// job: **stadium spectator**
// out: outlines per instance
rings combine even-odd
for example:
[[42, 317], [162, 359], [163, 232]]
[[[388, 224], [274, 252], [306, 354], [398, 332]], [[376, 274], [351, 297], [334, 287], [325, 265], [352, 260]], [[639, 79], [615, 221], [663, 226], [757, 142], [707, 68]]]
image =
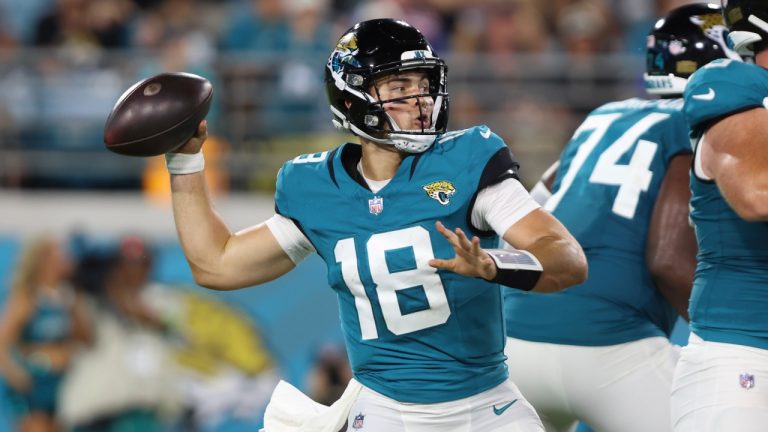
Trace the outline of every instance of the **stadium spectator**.
[[83, 296], [73, 288], [70, 283], [73, 267], [71, 258], [58, 239], [50, 235], [43, 235], [30, 241], [24, 248], [18, 263], [10, 295], [6, 302], [0, 325], [0, 371], [8, 387], [10, 404], [18, 417], [18, 430], [22, 432], [45, 432], [58, 430], [55, 418], [59, 385], [79, 345], [90, 338], [89, 319]]
[[41, 47], [63, 47], [74, 51], [83, 50], [99, 50], [103, 48], [118, 48], [125, 47], [127, 42], [127, 26], [126, 19], [131, 16], [132, 4], [126, 0], [102, 0], [98, 2], [92, 2], [85, 0], [57, 0], [55, 7], [39, 18], [35, 28], [34, 45]]
[[406, 0], [362, 0], [355, 8], [351, 16], [352, 23], [378, 18], [386, 18], [401, 19], [410, 23], [421, 31], [437, 50], [442, 52], [446, 48], [447, 38], [443, 24], [443, 20], [437, 9], [432, 6], [431, 1]]
[[120, 240], [117, 253], [107, 264], [106, 272], [92, 284], [92, 288], [101, 289], [95, 296], [94, 326], [95, 332], [94, 344], [77, 358], [63, 384], [60, 417], [66, 426], [77, 432], [117, 432], [127, 430], [160, 432], [176, 422], [182, 408], [177, 367], [173, 360], [165, 333], [166, 325], [144, 301], [143, 292], [149, 284], [152, 267], [152, 254], [145, 242], [139, 236], [127, 235]]
[[259, 53], [273, 53], [282, 52], [290, 48], [291, 38], [291, 30], [285, 6], [280, 0], [248, 0], [245, 5], [239, 5], [232, 9], [229, 28], [225, 32], [221, 41], [221, 46], [224, 51], [247, 51]]
[[350, 368], [345, 349], [342, 345], [327, 343], [319, 348], [316, 353], [316, 357], [313, 365], [309, 372], [308, 381], [309, 396], [316, 402], [329, 406], [341, 397], [349, 381], [352, 377], [352, 372]]
[[16, 38], [8, 29], [7, 23], [8, 19], [4, 10], [0, 7], [0, 53], [10, 48], [16, 47], [18, 42]]

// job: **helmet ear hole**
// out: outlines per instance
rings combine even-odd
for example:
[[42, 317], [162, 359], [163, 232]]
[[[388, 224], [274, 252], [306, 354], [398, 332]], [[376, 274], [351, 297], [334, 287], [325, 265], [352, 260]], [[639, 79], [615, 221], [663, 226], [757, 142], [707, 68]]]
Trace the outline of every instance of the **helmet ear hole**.
[[365, 124], [368, 126], [375, 127], [380, 125], [380, 121], [378, 116], [367, 114], [364, 118]]

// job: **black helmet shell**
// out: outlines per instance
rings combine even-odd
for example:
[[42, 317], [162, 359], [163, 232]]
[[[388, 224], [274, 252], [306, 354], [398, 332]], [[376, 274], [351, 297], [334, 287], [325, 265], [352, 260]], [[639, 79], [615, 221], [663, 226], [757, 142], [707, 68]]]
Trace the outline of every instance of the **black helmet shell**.
[[[419, 152], [428, 148], [437, 136], [446, 131], [449, 99], [446, 88], [447, 68], [420, 31], [403, 21], [391, 19], [376, 19], [358, 23], [343, 34], [329, 57], [325, 71], [326, 91], [335, 126], [376, 142], [394, 145], [404, 151]], [[369, 93], [375, 79], [381, 76], [413, 69], [425, 70], [430, 83], [429, 95], [415, 95], [411, 97], [433, 97], [433, 112], [428, 113], [432, 120], [430, 128], [419, 130], [401, 130], [387, 115], [383, 106], [384, 102]]]
[[649, 33], [647, 40], [645, 83], [647, 91], [652, 94], [665, 95], [678, 95], [683, 93], [687, 79], [699, 68], [716, 59], [729, 56], [725, 35], [726, 30], [720, 7], [714, 4], [695, 3], [683, 6], [675, 9], [656, 23]]

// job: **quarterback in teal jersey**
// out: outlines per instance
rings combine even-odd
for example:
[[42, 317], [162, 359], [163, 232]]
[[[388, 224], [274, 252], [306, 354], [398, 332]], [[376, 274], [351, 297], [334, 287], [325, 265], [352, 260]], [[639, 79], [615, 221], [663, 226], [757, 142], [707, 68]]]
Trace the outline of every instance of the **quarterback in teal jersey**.
[[694, 4], [677, 8], [656, 23], [647, 37], [646, 91], [662, 98], [649, 100], [636, 98], [605, 104], [592, 112], [576, 131], [562, 153], [553, 177], [552, 194], [544, 205], [575, 236], [584, 249], [590, 269], [587, 282], [548, 296], [508, 289], [505, 299], [508, 342], [506, 350], [512, 380], [538, 411], [548, 431], [569, 431], [579, 419], [598, 431], [659, 432], [671, 430], [669, 395], [679, 349], [667, 340], [678, 314], [685, 316], [694, 273], [696, 248], [693, 230], [688, 224], [689, 170], [692, 157], [681, 97], [689, 75], [710, 61], [725, 56], [722, 17], [718, 5]]
[[694, 225], [699, 248], [697, 270], [690, 301], [691, 334], [676, 369], [672, 395], [672, 412], [676, 432], [763, 431], [768, 423], [768, 257], [768, 132], [768, 1], [746, 0], [723, 1], [724, 16], [731, 44], [748, 61], [718, 60], [697, 71], [686, 86], [684, 111], [691, 127], [691, 137], [694, 143], [694, 161], [691, 179], [691, 219]]
[[[278, 385], [265, 416], [265, 430], [306, 423], [336, 431], [347, 421], [349, 431], [361, 429], [372, 432], [425, 431], [542, 431], [539, 417], [508, 378], [504, 354], [503, 308], [500, 284], [536, 291], [554, 291], [584, 280], [587, 265], [579, 244], [557, 220], [537, 205], [517, 179], [518, 164], [502, 140], [485, 126], [447, 132], [448, 98], [445, 65], [419, 31], [401, 20], [381, 19], [358, 23], [343, 35], [332, 52], [325, 69], [326, 88], [335, 125], [358, 136], [360, 144], [347, 143], [326, 152], [303, 155], [285, 163], [277, 176], [276, 215], [264, 223], [232, 235], [212, 210], [205, 191], [198, 152], [205, 137], [205, 124], [180, 153], [168, 155], [172, 184], [174, 213], [179, 237], [198, 284], [215, 289], [233, 289], [260, 284], [285, 274], [309, 253], [316, 251], [328, 265], [328, 282], [337, 294], [341, 321], [354, 378], [344, 395], [328, 412], [303, 418], [294, 392]], [[519, 250], [510, 253], [492, 249], [501, 237]]]

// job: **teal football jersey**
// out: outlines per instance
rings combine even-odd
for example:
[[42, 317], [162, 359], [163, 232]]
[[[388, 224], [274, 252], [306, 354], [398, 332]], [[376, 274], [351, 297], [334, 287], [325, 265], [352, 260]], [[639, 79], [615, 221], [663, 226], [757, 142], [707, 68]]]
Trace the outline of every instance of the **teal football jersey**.
[[[702, 179], [694, 175], [691, 179], [692, 198], [691, 203], [691, 218], [695, 226], [699, 250], [697, 270], [690, 303], [691, 330], [705, 340], [746, 345], [768, 350], [768, 320], [765, 315], [768, 308], [768, 222], [748, 222], [740, 218], [725, 200], [714, 182]], [[691, 125], [691, 135], [696, 143], [713, 121], [753, 108], [763, 107], [768, 94], [768, 71], [756, 65], [728, 60], [718, 60], [697, 71], [691, 78], [685, 92], [685, 113]]]
[[427, 265], [431, 258], [452, 258], [455, 254], [449, 243], [435, 228], [435, 221], [478, 234], [484, 247], [494, 247], [498, 241], [496, 233], [482, 232], [470, 227], [470, 214], [477, 192], [486, 186], [516, 175], [517, 164], [503, 141], [485, 127], [476, 127], [442, 135], [428, 151], [405, 158], [393, 179], [376, 194], [370, 191], [355, 168], [361, 153], [360, 145], [345, 144], [329, 152], [301, 156], [284, 164], [278, 176], [276, 202], [277, 212], [292, 219], [311, 242], [327, 265], [329, 285], [337, 292], [343, 332], [354, 376], [367, 387], [401, 402], [430, 403], [461, 399], [489, 389], [508, 379], [504, 353], [503, 309], [500, 285], [435, 269]]
[[676, 318], [674, 310], [655, 287], [645, 261], [646, 241], [655, 201], [670, 160], [676, 155], [691, 152], [687, 133], [688, 126], [681, 111], [682, 99], [648, 100], [635, 98], [604, 105], [592, 112], [576, 131], [562, 153], [552, 195], [545, 206], [573, 234], [584, 250], [589, 266], [588, 281], [557, 293], [545, 294], [507, 289], [505, 296], [507, 334], [512, 337], [533, 341], [586, 346], [606, 346], [654, 336], [668, 336]]

